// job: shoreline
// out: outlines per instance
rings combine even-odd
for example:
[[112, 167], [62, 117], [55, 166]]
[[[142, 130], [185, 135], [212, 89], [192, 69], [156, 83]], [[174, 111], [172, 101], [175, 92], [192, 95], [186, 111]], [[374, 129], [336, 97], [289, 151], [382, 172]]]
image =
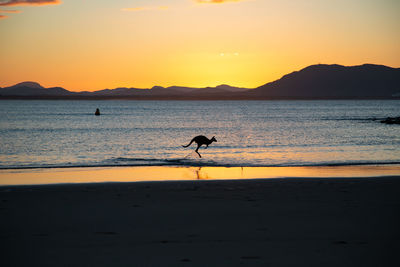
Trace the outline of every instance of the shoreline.
[[345, 177], [349, 178], [364, 177], [377, 177], [400, 176], [400, 164], [395, 164], [391, 165], [385, 164], [383, 165], [355, 165], [333, 166], [315, 166], [293, 167], [198, 167], [176, 166], [142, 166], [94, 167], [66, 168], [45, 168], [23, 169], [4, 169], [0, 170], [0, 187], [18, 185], [37, 185], [81, 183], [79, 184], [100, 183], [127, 182], [173, 181], [208, 180], [227, 180], [293, 178], [300, 178], [304, 177], [313, 178], [334, 178]]
[[193, 187], [195, 191], [197, 187], [203, 184], [222, 186], [230, 186], [240, 185], [241, 183], [248, 184], [255, 184], [268, 182], [270, 181], [274, 183], [291, 183], [305, 182], [309, 181], [312, 182], [333, 184], [337, 182], [345, 182], [350, 184], [354, 183], [371, 182], [377, 182], [398, 180], [400, 183], [400, 175], [394, 175], [390, 176], [379, 176], [357, 177], [289, 177], [267, 178], [246, 179], [202, 180], [161, 180], [157, 181], [153, 180], [149, 181], [105, 182], [71, 183], [34, 184], [1, 185], [0, 186], [0, 194], [15, 191], [23, 192], [39, 190], [79, 190], [83, 188], [88, 189], [92, 188], [95, 189], [101, 188], [106, 189], [126, 187], [132, 188], [137, 186], [139, 188], [143, 187], [147, 188], [154, 187], [163, 188], [166, 190], [171, 187]]
[[400, 248], [399, 212], [400, 202], [400, 176], [372, 178], [294, 178], [191, 181], [67, 184], [0, 187], [0, 248], [3, 253], [2, 266], [238, 266], [242, 265], [259, 266], [394, 266], [398, 261], [397, 252]]

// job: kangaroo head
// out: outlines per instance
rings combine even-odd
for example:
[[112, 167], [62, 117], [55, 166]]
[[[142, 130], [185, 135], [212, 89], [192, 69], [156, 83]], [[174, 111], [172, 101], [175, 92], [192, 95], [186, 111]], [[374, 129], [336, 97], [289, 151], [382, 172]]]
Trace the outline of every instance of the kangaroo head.
[[211, 139], [211, 141], [216, 142], [218, 141], [216, 140], [214, 135]]

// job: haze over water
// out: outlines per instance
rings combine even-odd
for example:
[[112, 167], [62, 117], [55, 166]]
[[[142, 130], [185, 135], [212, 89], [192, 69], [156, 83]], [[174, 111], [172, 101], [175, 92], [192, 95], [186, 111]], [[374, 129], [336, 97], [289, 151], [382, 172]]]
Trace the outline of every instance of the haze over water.
[[[194, 166], [307, 166], [400, 163], [400, 128], [396, 125], [386, 125], [370, 119], [397, 115], [400, 105], [400, 101], [17, 101], [1, 101], [0, 110], [0, 168], [48, 167], [177, 165]], [[210, 145], [208, 149], [200, 148], [201, 160], [194, 152], [195, 144], [188, 148], [183, 148], [195, 135], [215, 136], [218, 142]], [[95, 108], [100, 108], [102, 116], [94, 116]]]

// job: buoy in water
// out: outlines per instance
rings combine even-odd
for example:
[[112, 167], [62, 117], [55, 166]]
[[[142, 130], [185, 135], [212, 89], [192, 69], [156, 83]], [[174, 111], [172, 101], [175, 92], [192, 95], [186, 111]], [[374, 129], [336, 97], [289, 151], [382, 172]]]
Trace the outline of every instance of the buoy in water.
[[95, 115], [98, 116], [100, 115], [100, 111], [98, 107], [95, 112]]

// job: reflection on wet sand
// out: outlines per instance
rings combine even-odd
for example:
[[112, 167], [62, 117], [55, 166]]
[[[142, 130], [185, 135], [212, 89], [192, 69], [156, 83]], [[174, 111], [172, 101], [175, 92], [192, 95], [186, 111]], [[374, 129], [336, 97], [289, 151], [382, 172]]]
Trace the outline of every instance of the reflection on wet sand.
[[61, 183], [85, 183], [108, 182], [127, 182], [150, 181], [200, 180], [241, 179], [277, 178], [292, 177], [372, 177], [400, 175], [400, 165], [380, 165], [378, 166], [350, 166], [318, 167], [173, 167], [167, 166], [133, 167], [72, 168], [8, 170], [0, 170], [0, 185], [58, 184]]

